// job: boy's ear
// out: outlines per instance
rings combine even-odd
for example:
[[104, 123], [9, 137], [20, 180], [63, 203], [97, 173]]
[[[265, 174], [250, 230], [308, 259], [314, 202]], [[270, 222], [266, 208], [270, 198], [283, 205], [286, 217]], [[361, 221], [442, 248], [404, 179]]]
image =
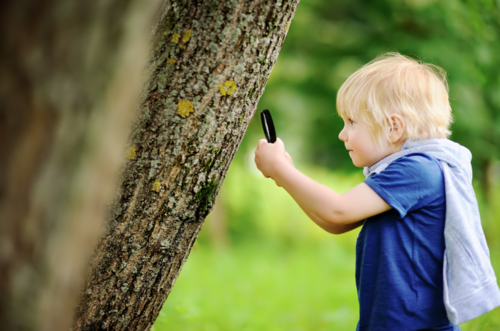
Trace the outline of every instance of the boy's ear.
[[390, 124], [390, 131], [389, 136], [391, 143], [396, 143], [400, 141], [403, 136], [405, 128], [405, 122], [403, 118], [398, 114], [391, 114], [389, 118]]

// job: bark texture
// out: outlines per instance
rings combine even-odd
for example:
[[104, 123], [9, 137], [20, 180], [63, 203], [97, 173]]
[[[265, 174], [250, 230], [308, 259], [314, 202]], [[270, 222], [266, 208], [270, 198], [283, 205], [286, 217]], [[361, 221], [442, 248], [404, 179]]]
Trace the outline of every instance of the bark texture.
[[116, 187], [118, 170], [123, 161], [122, 155], [137, 106], [137, 99], [144, 82], [141, 78], [147, 59], [152, 20], [160, 3], [152, 1], [145, 5], [140, 0], [77, 1], [51, 0], [22, 0], [18, 1], [3, 1], [0, 5], [0, 169], [0, 330], [68, 330], [73, 320], [72, 315], [77, 303], [88, 260], [101, 234], [108, 204]]
[[192, 1], [166, 1], [162, 6], [161, 17], [156, 26], [147, 83], [126, 154], [128, 161], [123, 171], [121, 185], [108, 220], [106, 231], [92, 259], [73, 330], [149, 330], [157, 317], [196, 239], [205, 218], [210, 211], [222, 181], [252, 117], [278, 55], [299, 1], [250, 0]]

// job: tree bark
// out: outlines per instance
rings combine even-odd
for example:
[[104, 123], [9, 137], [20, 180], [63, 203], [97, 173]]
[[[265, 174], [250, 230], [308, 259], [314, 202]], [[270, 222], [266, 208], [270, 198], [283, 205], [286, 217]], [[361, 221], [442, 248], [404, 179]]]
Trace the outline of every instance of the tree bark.
[[277, 57], [299, 0], [282, 1], [259, 0], [193, 1], [166, 2], [162, 6], [161, 17], [154, 29], [154, 38], [147, 82], [126, 153], [128, 161], [123, 171], [120, 187], [107, 222], [106, 230], [91, 261], [73, 330], [149, 330], [157, 317], [196, 239], [205, 218], [210, 211], [223, 179], [255, 110]]
[[143, 85], [141, 78], [147, 58], [151, 25], [155, 11], [154, 0], [145, 5], [140, 0], [77, 1], [49, 0], [2, 1], [0, 10], [0, 164], [0, 330], [68, 330], [73, 320], [72, 314], [77, 303], [88, 260], [102, 231], [106, 210], [117, 184], [117, 173], [123, 161], [122, 154], [137, 106], [137, 99]]

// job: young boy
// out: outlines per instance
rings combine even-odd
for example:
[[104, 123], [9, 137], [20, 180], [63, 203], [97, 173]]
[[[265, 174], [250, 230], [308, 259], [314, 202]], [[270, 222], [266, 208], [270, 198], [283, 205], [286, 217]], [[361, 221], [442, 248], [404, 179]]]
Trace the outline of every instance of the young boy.
[[491, 264], [472, 186], [471, 155], [467, 149], [447, 139], [452, 118], [445, 72], [439, 67], [419, 62], [396, 53], [389, 53], [375, 59], [350, 76], [340, 89], [337, 98], [337, 108], [345, 126], [338, 136], [344, 143], [355, 166], [364, 167], [365, 181], [346, 193], [339, 194], [307, 177], [295, 168], [280, 138], [273, 145], [261, 140], [255, 153], [255, 162], [260, 171], [286, 190], [313, 221], [329, 233], [340, 234], [362, 226], [356, 245], [356, 281], [360, 310], [360, 319], [356, 330], [371, 330], [460, 330], [458, 324], [479, 316], [500, 305], [500, 293]]

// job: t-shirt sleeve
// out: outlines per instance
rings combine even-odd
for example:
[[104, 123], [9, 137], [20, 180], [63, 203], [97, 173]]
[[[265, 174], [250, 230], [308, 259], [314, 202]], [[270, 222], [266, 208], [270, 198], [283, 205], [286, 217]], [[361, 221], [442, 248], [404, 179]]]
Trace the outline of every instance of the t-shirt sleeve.
[[407, 213], [427, 205], [436, 200], [444, 195], [444, 184], [442, 171], [438, 161], [436, 159], [424, 154], [410, 154], [402, 157], [394, 161], [383, 171], [368, 178], [364, 182], [372, 188], [381, 198], [398, 212], [400, 218], [405, 217]]

